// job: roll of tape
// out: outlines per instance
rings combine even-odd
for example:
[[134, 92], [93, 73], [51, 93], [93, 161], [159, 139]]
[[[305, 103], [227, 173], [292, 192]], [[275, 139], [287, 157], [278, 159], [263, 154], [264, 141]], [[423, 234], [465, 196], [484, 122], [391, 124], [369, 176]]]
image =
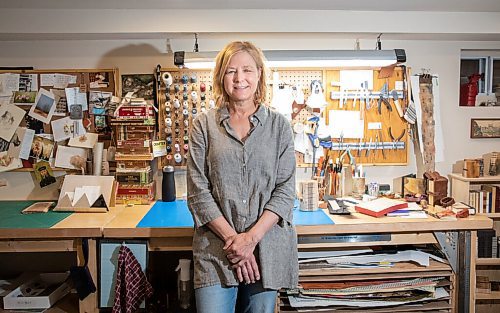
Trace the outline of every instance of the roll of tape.
[[171, 86], [173, 82], [173, 80], [172, 75], [168, 72], [164, 72], [161, 77], [163, 82], [167, 88]]

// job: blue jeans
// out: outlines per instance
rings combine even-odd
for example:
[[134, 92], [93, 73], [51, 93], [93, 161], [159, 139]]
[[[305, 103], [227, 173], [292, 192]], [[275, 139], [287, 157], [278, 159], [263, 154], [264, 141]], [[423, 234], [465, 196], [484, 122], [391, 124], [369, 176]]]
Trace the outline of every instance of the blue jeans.
[[224, 287], [217, 285], [207, 287], [199, 288], [195, 290], [197, 313], [273, 313], [275, 310], [277, 291], [263, 288], [261, 282], [259, 281], [253, 284], [241, 284], [237, 287]]

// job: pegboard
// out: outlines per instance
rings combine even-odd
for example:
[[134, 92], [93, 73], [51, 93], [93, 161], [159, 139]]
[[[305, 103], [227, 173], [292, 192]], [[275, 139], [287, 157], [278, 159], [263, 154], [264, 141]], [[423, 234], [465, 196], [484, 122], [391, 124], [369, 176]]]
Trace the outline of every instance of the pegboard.
[[[333, 110], [358, 110], [364, 120], [364, 137], [361, 141], [358, 139], [344, 139], [344, 143], [340, 143], [338, 139], [333, 139], [333, 147], [328, 151], [330, 158], [336, 159], [347, 147], [351, 147], [351, 152], [356, 159], [356, 164], [397, 165], [406, 165], [408, 162], [408, 125], [404, 119], [399, 116], [392, 95], [388, 99], [392, 111], [389, 111], [387, 107], [383, 104], [381, 106], [381, 115], [378, 111], [378, 99], [377, 92], [387, 83], [389, 91], [394, 90], [397, 80], [402, 82], [403, 89], [398, 91], [399, 96], [398, 100], [403, 109], [407, 106], [406, 89], [406, 84], [404, 74], [404, 68], [400, 67], [396, 67], [391, 77], [378, 79], [380, 70], [373, 70], [373, 99], [370, 103], [369, 108], [358, 99], [355, 107], [353, 106], [354, 98], [352, 97], [346, 99], [342, 108], [339, 99], [331, 99], [331, 91], [337, 92], [341, 90], [339, 86], [333, 86], [331, 82], [338, 82], [340, 79], [340, 70], [326, 70], [325, 94], [328, 104], [325, 113], [326, 120], [328, 125], [328, 111]], [[380, 123], [381, 130], [368, 129], [369, 123]], [[398, 137], [404, 132], [403, 136], [399, 140], [395, 141], [390, 137], [389, 128], [393, 137]]]
[[[310, 93], [310, 85], [313, 80], [318, 80], [322, 82], [324, 81], [324, 74], [322, 70], [275, 70], [271, 72], [279, 72], [279, 82], [281, 83], [298, 86], [301, 86], [304, 93], [306, 100]], [[272, 88], [268, 88], [271, 90], [271, 93], [267, 99], [270, 104], [272, 94]], [[270, 81], [273, 79], [272, 74], [268, 81]]]
[[174, 70], [162, 70], [161, 74], [168, 72], [172, 75], [173, 83], [168, 89], [163, 82], [160, 82], [158, 95], [159, 111], [159, 139], [167, 141], [167, 156], [161, 157], [158, 163], [161, 168], [166, 165], [179, 166], [185, 166], [188, 150], [189, 131], [193, 120], [197, 114], [214, 106], [214, 102], [212, 90], [212, 74], [210, 70], [199, 70], [178, 69]]

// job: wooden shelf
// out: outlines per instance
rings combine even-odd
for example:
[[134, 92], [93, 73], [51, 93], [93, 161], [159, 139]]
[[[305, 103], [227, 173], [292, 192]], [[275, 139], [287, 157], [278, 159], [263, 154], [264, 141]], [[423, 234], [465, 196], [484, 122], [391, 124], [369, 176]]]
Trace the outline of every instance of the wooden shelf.
[[469, 178], [465, 177], [460, 174], [454, 173], [449, 174], [450, 179], [451, 178], [454, 178], [462, 181], [475, 183], [492, 182], [496, 182], [500, 181], [500, 175], [492, 176], [484, 176], [476, 178]]
[[500, 291], [493, 291], [490, 293], [476, 293], [476, 300], [500, 300]]
[[476, 265], [499, 265], [500, 267], [500, 258], [477, 258], [476, 261]]
[[478, 213], [478, 215], [482, 215], [486, 216], [490, 218], [500, 218], [500, 213]]

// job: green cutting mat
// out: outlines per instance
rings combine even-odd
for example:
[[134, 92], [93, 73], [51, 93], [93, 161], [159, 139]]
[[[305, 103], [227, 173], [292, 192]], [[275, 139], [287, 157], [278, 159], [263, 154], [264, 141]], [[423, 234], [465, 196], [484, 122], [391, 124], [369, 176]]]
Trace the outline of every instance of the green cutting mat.
[[40, 213], [22, 214], [21, 211], [37, 201], [0, 201], [0, 228], [49, 228], [61, 221], [73, 213], [69, 212], [56, 212], [50, 211], [46, 213]]

